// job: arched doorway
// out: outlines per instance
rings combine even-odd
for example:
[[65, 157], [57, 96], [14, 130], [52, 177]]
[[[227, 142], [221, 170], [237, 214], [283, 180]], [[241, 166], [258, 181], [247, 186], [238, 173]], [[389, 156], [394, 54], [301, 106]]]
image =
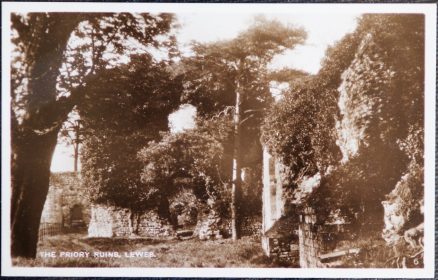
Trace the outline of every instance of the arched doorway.
[[82, 206], [79, 204], [75, 204], [70, 210], [70, 226], [73, 228], [83, 227], [84, 225], [83, 214], [82, 210]]

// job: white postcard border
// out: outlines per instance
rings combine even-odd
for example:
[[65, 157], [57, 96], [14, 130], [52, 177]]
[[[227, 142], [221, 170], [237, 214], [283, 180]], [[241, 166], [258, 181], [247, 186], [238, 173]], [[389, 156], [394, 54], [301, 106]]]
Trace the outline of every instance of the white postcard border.
[[[217, 4], [191, 4], [133, 3], [102, 3], [6, 2], [2, 2], [2, 152], [2, 247], [1, 274], [7, 276], [125, 276], [196, 277], [323, 277], [334, 278], [345, 277], [372, 278], [376, 277], [383, 278], [433, 278], [435, 265], [435, 126], [436, 94], [435, 90], [436, 78], [436, 4]], [[196, 13], [264, 13], [319, 14], [336, 13], [340, 14], [357, 13], [424, 13], [426, 18], [425, 85], [425, 217], [425, 242], [424, 269], [329, 269], [273, 268], [43, 268], [15, 267], [11, 266], [10, 247], [10, 143], [10, 55], [11, 51], [10, 36], [10, 12], [112, 12], [117, 11], [136, 12], [140, 10], [151, 12]]]

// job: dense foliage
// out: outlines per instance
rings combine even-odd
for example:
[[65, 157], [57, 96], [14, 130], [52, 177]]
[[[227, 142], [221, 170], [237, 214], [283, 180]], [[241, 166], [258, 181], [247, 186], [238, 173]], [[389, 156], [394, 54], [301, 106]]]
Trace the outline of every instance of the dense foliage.
[[335, 116], [339, 114], [337, 106], [338, 92], [337, 90], [341, 82], [341, 74], [350, 64], [353, 59], [358, 43], [357, 34], [348, 34], [334, 46], [328, 49], [320, 70], [317, 75], [308, 76], [298, 73], [289, 74], [289, 79], [280, 75], [280, 80], [289, 82], [289, 89], [280, 101], [272, 105], [265, 117], [262, 129], [262, 140], [267, 146], [288, 168], [289, 176], [294, 179], [290, 183], [292, 188], [296, 186], [296, 181], [304, 176], [310, 176], [319, 171], [325, 171], [328, 166], [335, 163], [339, 159], [340, 153], [339, 149], [336, 145], [336, 134], [335, 130], [336, 120]]
[[[172, 49], [175, 39], [168, 36], [173, 24], [173, 15], [167, 14], [93, 13], [11, 13], [12, 40], [13, 46], [11, 69], [11, 127], [12, 149], [11, 173], [12, 177], [11, 226], [12, 255], [35, 258], [39, 223], [49, 186], [50, 167], [52, 156], [56, 146], [58, 134], [65, 120], [74, 107], [82, 102], [93, 102], [93, 100], [84, 100], [84, 88], [97, 72], [116, 66], [121, 58], [128, 59], [130, 54], [156, 47]], [[134, 51], [128, 47], [134, 43]], [[118, 55], [107, 55], [115, 51]]]
[[122, 67], [101, 72], [94, 82], [88, 85], [86, 97], [94, 101], [79, 106], [85, 133], [82, 152], [82, 171], [85, 184], [90, 191], [92, 201], [100, 203], [108, 203], [137, 210], [151, 207], [157, 204], [150, 201], [150, 189], [140, 180], [141, 164], [137, 157], [137, 152], [150, 141], [160, 139], [159, 132], [168, 130], [168, 115], [179, 106], [181, 83], [179, 77], [173, 76], [170, 66], [166, 61], [156, 62], [148, 55], [132, 57], [132, 62]]
[[[220, 161], [219, 169], [220, 180], [224, 187], [229, 190], [232, 178], [231, 174], [232, 170], [230, 167], [233, 159], [233, 147], [234, 131], [231, 111], [224, 111], [210, 118], [206, 117], [197, 117], [197, 130], [202, 133], [210, 135], [222, 145], [223, 149]], [[250, 147], [242, 158], [244, 162], [248, 167], [243, 168], [244, 172], [242, 185], [237, 194], [239, 201], [237, 207], [238, 211], [241, 216], [250, 216], [260, 214], [262, 209], [261, 194], [261, 180], [262, 168], [261, 163], [257, 163], [260, 159], [258, 147], [254, 145]], [[222, 200], [229, 199], [228, 191], [225, 191]], [[226, 215], [228, 211], [227, 209], [223, 214]]]
[[271, 102], [267, 76], [268, 72], [266, 67], [273, 57], [287, 49], [291, 49], [304, 42], [306, 35], [303, 30], [286, 26], [277, 21], [269, 21], [263, 18], [258, 18], [249, 29], [241, 33], [234, 39], [205, 44], [194, 43], [193, 47], [194, 55], [183, 60], [186, 70], [187, 80], [185, 84], [185, 100], [197, 107], [200, 115], [213, 115], [223, 110], [228, 106], [235, 106], [236, 89], [242, 91], [243, 98], [242, 103], [243, 112], [249, 109], [256, 109], [263, 108]]
[[293, 180], [292, 183], [305, 176], [313, 175], [320, 170], [324, 170], [337, 159], [338, 150], [335, 144], [335, 134], [333, 129], [335, 125], [333, 114], [336, 105], [333, 93], [329, 90], [322, 90], [317, 82], [315, 77], [310, 77], [293, 85], [291, 91], [285, 95], [283, 99], [277, 103], [273, 105], [266, 117], [263, 127], [263, 141], [274, 154], [280, 158], [287, 167]]
[[[242, 168], [250, 168], [249, 173], [257, 171], [256, 180], [252, 180], [252, 187], [244, 183], [244, 187], [258, 189], [261, 183], [260, 165], [262, 158], [262, 151], [260, 143], [260, 126], [266, 108], [272, 103], [273, 99], [270, 90], [270, 78], [267, 66], [274, 56], [280, 54], [287, 49], [292, 49], [297, 45], [303, 43], [307, 35], [302, 29], [283, 25], [281, 22], [258, 17], [248, 29], [242, 32], [234, 39], [204, 44], [194, 43], [192, 47], [194, 54], [183, 60], [183, 65], [185, 77], [183, 100], [197, 107], [200, 118], [210, 118], [222, 112], [226, 114], [233, 109], [233, 138], [226, 137], [225, 153], [233, 156], [223, 158], [229, 162], [224, 162], [223, 166], [228, 168], [229, 180], [231, 188], [231, 225], [233, 239], [237, 238], [236, 223], [238, 219], [238, 208], [241, 204], [241, 172]], [[250, 200], [259, 204], [255, 199]]]
[[[248, 148], [259, 145], [260, 125], [263, 119], [264, 111], [273, 101], [268, 84], [272, 78], [269, 74], [267, 66], [273, 57], [287, 49], [291, 49], [304, 42], [306, 35], [303, 30], [286, 26], [277, 21], [270, 21], [263, 18], [257, 18], [249, 29], [241, 33], [234, 39], [206, 44], [195, 43], [193, 47], [194, 55], [183, 60], [186, 79], [184, 85], [184, 101], [195, 105], [200, 116], [210, 117], [236, 105], [236, 93], [239, 92], [241, 97], [240, 118], [242, 122], [240, 129], [241, 143], [246, 143], [242, 147], [242, 155], [248, 154]], [[261, 151], [260, 146], [258, 160], [260, 160]], [[255, 159], [248, 159], [249, 162]]]
[[[340, 209], [345, 216], [357, 222], [363, 229], [365, 224], [376, 223], [382, 226], [383, 208], [381, 204], [385, 197], [394, 187], [405, 172], [413, 172], [417, 182], [422, 169], [412, 163], [414, 157], [416, 164], [422, 165], [422, 143], [423, 108], [424, 42], [423, 17], [419, 15], [364, 15], [359, 21], [357, 29], [328, 50], [321, 69], [317, 75], [293, 84], [290, 91], [281, 101], [274, 105], [265, 119], [263, 130], [263, 139], [273, 153], [279, 157], [291, 170], [292, 181], [290, 187], [295, 189], [304, 175], [311, 176], [319, 172], [322, 176], [320, 185], [307, 201], [326, 216], [332, 211]], [[418, 201], [422, 194], [422, 184], [412, 184], [413, 178], [410, 185], [412, 195], [409, 199]], [[348, 141], [355, 137], [359, 138], [358, 150], [348, 150]], [[404, 201], [409, 205], [417, 203]], [[353, 134], [345, 136], [345, 131]], [[341, 164], [341, 151], [344, 157]]]
[[[169, 218], [169, 199], [188, 189], [199, 199], [223, 214], [236, 206], [228, 207], [230, 185], [236, 186], [243, 168], [246, 175], [240, 191], [247, 197], [237, 207], [238, 213], [251, 214], [260, 211], [261, 146], [260, 137], [274, 155], [286, 166], [289, 191], [298, 191], [303, 180], [317, 174], [322, 176], [319, 184], [303, 203], [314, 207], [323, 221], [335, 210], [360, 230], [382, 228], [383, 216], [382, 200], [391, 204], [403, 221], [396, 227], [388, 227], [384, 236], [397, 235], [400, 239], [406, 229], [417, 226], [422, 221], [424, 132], [424, 15], [365, 14], [359, 20], [357, 29], [328, 49], [320, 71], [315, 75], [310, 76], [300, 71], [286, 69], [272, 73], [267, 66], [275, 56], [304, 42], [306, 35], [303, 30], [283, 25], [279, 22], [258, 18], [251, 27], [233, 39], [205, 44], [193, 43], [193, 56], [182, 58], [176, 66], [172, 59], [178, 52], [172, 30], [174, 16], [169, 14], [89, 13], [32, 13], [11, 15], [14, 50], [11, 67], [12, 197], [11, 210], [12, 256], [35, 257], [40, 217], [48, 189], [51, 159], [59, 136], [71, 137], [69, 129], [60, 130], [69, 115], [76, 107], [81, 119], [75, 126], [73, 143], [77, 155], [79, 142], [82, 146], [82, 175], [93, 202], [110, 204], [139, 211], [157, 207], [160, 214]], [[197, 128], [180, 133], [168, 133], [168, 116], [183, 103], [190, 103], [198, 109]], [[289, 82], [289, 91], [276, 104], [269, 88], [272, 81]], [[150, 53], [151, 49], [162, 54], [164, 59], [157, 62]], [[231, 165], [236, 171], [233, 177]]]
[[138, 157], [142, 163], [141, 180], [147, 188], [150, 195], [157, 201], [170, 199], [185, 189], [191, 189], [197, 198], [213, 207], [217, 207], [225, 200], [226, 187], [225, 183], [222, 179], [221, 170], [220, 172], [223, 154], [223, 146], [213, 135], [201, 129], [197, 128], [174, 134], [170, 133], [164, 134], [160, 141], [152, 141], [138, 153]]
[[[329, 205], [345, 210], [350, 217], [356, 217], [359, 213], [361, 228], [366, 224], [377, 224], [381, 229], [383, 212], [382, 202], [401, 179], [402, 175], [407, 172], [414, 174], [412, 178], [417, 178], [417, 184], [410, 184], [409, 188], [412, 196], [403, 198], [405, 205], [417, 204], [412, 210], [420, 208], [419, 202], [423, 192], [423, 184], [418, 176], [421, 172], [423, 148], [423, 100], [424, 96], [423, 73], [424, 69], [423, 60], [424, 51], [423, 49], [422, 16], [365, 16], [361, 22], [361, 27], [367, 29], [370, 35], [364, 38], [366, 42], [360, 51], [361, 56], [356, 56], [356, 64], [350, 67], [349, 80], [346, 81], [347, 90], [356, 96], [364, 96], [373, 101], [370, 109], [372, 113], [361, 120], [365, 127], [364, 145], [359, 148], [358, 154], [327, 177], [318, 192], [326, 192], [321, 196], [330, 199]], [[391, 30], [385, 27], [391, 25]], [[358, 84], [358, 81], [367, 82]]]

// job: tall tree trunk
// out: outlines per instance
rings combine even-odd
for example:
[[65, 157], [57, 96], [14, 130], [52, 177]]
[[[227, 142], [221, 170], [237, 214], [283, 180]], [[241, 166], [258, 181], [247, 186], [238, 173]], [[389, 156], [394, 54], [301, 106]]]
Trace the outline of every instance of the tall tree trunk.
[[22, 121], [13, 120], [11, 129], [12, 141], [11, 173], [12, 177], [11, 218], [11, 257], [22, 257], [35, 258], [36, 256], [39, 226], [42, 212], [49, 186], [51, 160], [57, 143], [57, 136], [62, 124], [73, 107], [77, 99], [78, 92], [72, 93], [69, 98], [63, 97], [57, 99], [57, 92], [56, 85], [60, 67], [62, 63], [64, 51], [71, 33], [83, 18], [83, 14], [77, 13], [68, 14], [60, 13], [31, 13], [27, 15], [28, 24], [24, 17], [16, 14], [11, 15], [12, 26], [19, 35], [19, 41], [24, 49], [23, 53], [26, 66], [25, 73], [28, 78], [27, 93], [22, 105], [26, 111]]
[[77, 149], [78, 150], [76, 146], [75, 145], [74, 160], [74, 172], [76, 173], [78, 170], [78, 153]]
[[75, 139], [73, 140], [74, 142], [74, 172], [76, 173], [78, 170], [78, 166], [79, 150], [79, 146], [81, 141], [80, 128], [80, 123], [81, 122], [77, 121], [75, 127], [74, 125], [74, 129]]
[[38, 110], [28, 114], [28, 118], [24, 119], [23, 123], [19, 126], [15, 120], [11, 129], [12, 142], [11, 171], [12, 194], [11, 199], [11, 255], [14, 257], [26, 257], [35, 258], [38, 238], [38, 233], [41, 215], [49, 187], [50, 169], [52, 159], [55, 148], [57, 144], [57, 137], [63, 123], [74, 106], [78, 101], [78, 97], [82, 87], [74, 90], [69, 98], [62, 98], [48, 102]]
[[18, 143], [14, 143], [15, 148], [12, 166], [12, 196], [11, 219], [11, 253], [12, 257], [19, 257], [36, 258], [36, 253], [39, 227], [42, 211], [49, 188], [50, 166], [53, 153], [56, 146], [58, 129], [48, 134], [42, 136], [34, 134], [23, 135]]
[[75, 173], [78, 172], [78, 165], [79, 149], [79, 143], [78, 143], [74, 145], [74, 171]]
[[232, 184], [231, 195], [231, 222], [232, 240], [237, 240], [238, 238], [237, 220], [238, 220], [237, 206], [238, 194], [240, 188], [241, 182], [241, 174], [240, 151], [240, 126], [241, 116], [240, 112], [241, 102], [241, 95], [239, 86], [239, 82], [237, 82], [236, 93], [236, 101], [234, 119], [234, 134], [233, 157]]

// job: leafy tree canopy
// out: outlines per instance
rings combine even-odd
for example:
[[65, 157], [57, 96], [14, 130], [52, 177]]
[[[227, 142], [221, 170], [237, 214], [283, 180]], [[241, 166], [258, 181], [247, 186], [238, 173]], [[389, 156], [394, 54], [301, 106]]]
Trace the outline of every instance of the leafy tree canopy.
[[173, 75], [170, 65], [166, 61], [156, 62], [147, 54], [133, 57], [131, 62], [125, 66], [104, 71], [91, 83], [87, 87], [86, 98], [94, 101], [85, 103], [79, 107], [86, 135], [83, 145], [82, 161], [83, 165], [82, 173], [94, 201], [108, 203], [137, 210], [157, 205], [150, 201], [150, 188], [140, 180], [141, 164], [136, 156], [138, 151], [150, 141], [160, 139], [159, 131], [168, 131], [168, 115], [179, 106], [181, 87], [181, 81], [179, 77]]
[[235, 106], [235, 96], [238, 84], [243, 97], [242, 104], [243, 111], [251, 109], [265, 108], [272, 100], [269, 90], [266, 67], [273, 57], [287, 49], [291, 49], [304, 42], [306, 35], [305, 31], [301, 29], [284, 25], [277, 21], [272, 21], [262, 18], [257, 18], [252, 26], [234, 39], [205, 44], [194, 43], [193, 47], [194, 55], [183, 60], [187, 79], [185, 85], [184, 97], [187, 102], [196, 106], [200, 115], [214, 114], [223, 110], [228, 106]]
[[215, 137], [204, 131], [196, 129], [192, 129], [183, 132], [174, 134], [168, 133], [164, 134], [161, 141], [151, 141], [148, 146], [141, 150], [138, 155], [144, 166], [141, 175], [142, 182], [150, 188], [158, 196], [170, 197], [174, 195], [183, 188], [192, 188], [199, 199], [218, 198], [223, 187], [220, 171], [221, 159], [223, 155], [223, 149], [222, 145]]
[[[374, 221], [382, 221], [383, 210], [381, 202], [409, 168], [414, 165], [415, 181], [422, 170], [416, 165], [423, 160], [418, 156], [423, 150], [422, 134], [423, 112], [424, 37], [423, 22], [424, 18], [420, 15], [364, 15], [359, 21], [357, 29], [328, 50], [317, 75], [293, 83], [290, 90], [281, 101], [274, 105], [265, 119], [263, 130], [263, 139], [273, 153], [279, 157], [291, 170], [290, 176], [296, 181], [291, 184], [293, 188], [303, 175], [311, 176], [318, 172], [323, 174], [320, 185], [310, 197], [308, 203], [326, 214], [338, 209], [350, 218], [356, 219], [358, 213], [362, 225]], [[337, 137], [336, 120], [342, 118], [338, 107], [339, 87], [343, 82], [352, 99], [347, 102], [347, 110], [354, 110], [355, 103], [362, 95], [372, 101], [371, 114], [362, 116], [355, 125], [364, 125], [367, 145], [361, 146], [358, 153], [345, 164], [340, 164], [340, 151], [336, 144]], [[410, 186], [412, 193], [418, 196], [420, 185]], [[326, 172], [329, 165], [335, 165], [334, 171]]]
[[[165, 48], [174, 51], [175, 38], [169, 35], [169, 31], [173, 26], [173, 14], [161, 14], [157, 16], [146, 13], [140, 14], [114, 13], [30, 13], [24, 15], [12, 14], [12, 25], [14, 32], [13, 42], [16, 49], [12, 66], [13, 81], [11, 90], [13, 115], [23, 128], [27, 124], [26, 119], [32, 119], [33, 114], [43, 114], [58, 113], [46, 107], [53, 102], [58, 102], [57, 106], [61, 108], [65, 107], [67, 114], [82, 95], [82, 87], [91, 76], [101, 70], [112, 68], [119, 63], [122, 57], [127, 58], [132, 54], [147, 52], [148, 48]], [[48, 126], [45, 122], [60, 116], [41, 116], [27, 125], [39, 127]], [[158, 41], [157, 36], [165, 36]]]
[[[361, 148], [356, 156], [324, 179], [321, 185], [312, 197], [314, 201], [323, 200], [322, 204], [330, 205], [329, 209], [340, 208], [348, 217], [356, 217], [359, 212], [359, 226], [373, 224], [381, 228], [383, 209], [381, 203], [394, 188], [404, 203], [412, 206], [411, 212], [419, 211], [419, 202], [422, 198], [424, 186], [421, 177], [423, 171], [424, 137], [423, 123], [424, 73], [424, 44], [423, 15], [366, 15], [360, 20], [357, 32], [362, 35], [363, 42], [355, 57], [362, 65], [357, 64], [352, 66], [350, 76], [357, 79], [350, 82], [356, 83], [347, 89], [356, 96], [364, 95], [373, 100], [372, 114], [362, 121], [367, 123], [365, 132], [367, 136], [366, 140], [369, 144]], [[396, 187], [399, 183], [404, 187]], [[369, 56], [375, 61], [370, 62]]]
[[[261, 149], [259, 141], [260, 135], [260, 126], [265, 110], [273, 100], [270, 90], [269, 82], [274, 78], [270, 76], [267, 66], [273, 57], [287, 49], [291, 49], [305, 41], [306, 33], [302, 29], [284, 25], [277, 21], [271, 21], [264, 18], [257, 18], [249, 29], [241, 33], [234, 39], [205, 44], [194, 43], [193, 47], [194, 55], [183, 60], [185, 80], [184, 85], [183, 101], [195, 105], [200, 118], [210, 118], [221, 112], [227, 113], [236, 106], [236, 92], [240, 93], [241, 104], [239, 109], [241, 115], [240, 132], [240, 142], [243, 143], [241, 154], [246, 155], [254, 154], [253, 150], [257, 150], [256, 155], [248, 157], [243, 156], [243, 166], [252, 165], [261, 160]], [[234, 138], [228, 138], [231, 142], [226, 146], [231, 149], [225, 153], [232, 153], [231, 143]]]
[[129, 48], [129, 42], [137, 42], [136, 49], [145, 52], [147, 48], [162, 47], [168, 49], [170, 57], [174, 38], [166, 36], [173, 25], [173, 16], [169, 14], [153, 15], [149, 14], [107, 13], [30, 13], [26, 14], [11, 14], [13, 53], [11, 68], [11, 99], [12, 175], [11, 224], [12, 256], [35, 257], [38, 238], [39, 223], [49, 186], [50, 166], [58, 135], [63, 123], [74, 107], [83, 101], [86, 84], [92, 81], [98, 72], [115, 66], [121, 60], [107, 55], [114, 52], [123, 53], [126, 59], [132, 52]]

